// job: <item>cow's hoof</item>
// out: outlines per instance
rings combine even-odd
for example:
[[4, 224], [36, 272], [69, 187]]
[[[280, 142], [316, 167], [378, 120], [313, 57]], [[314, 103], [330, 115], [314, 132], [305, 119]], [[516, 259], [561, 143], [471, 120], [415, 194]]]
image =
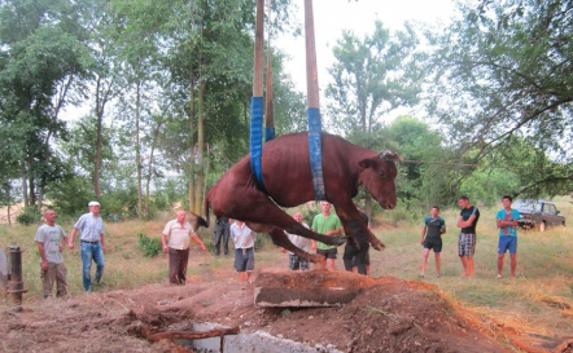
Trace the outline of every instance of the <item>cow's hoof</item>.
[[310, 257], [310, 261], [315, 264], [320, 265], [319, 267], [325, 265], [326, 261], [324, 256], [317, 255], [313, 255]]
[[334, 245], [339, 246], [345, 244], [345, 243], [347, 239], [345, 236], [334, 236], [336, 237], [332, 237], [332, 241], [331, 245]]

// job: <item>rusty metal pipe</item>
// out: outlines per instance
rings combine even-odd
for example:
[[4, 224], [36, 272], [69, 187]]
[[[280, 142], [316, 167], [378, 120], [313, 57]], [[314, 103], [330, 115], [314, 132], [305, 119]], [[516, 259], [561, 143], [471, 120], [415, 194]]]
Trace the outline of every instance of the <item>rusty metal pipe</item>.
[[9, 249], [10, 263], [10, 267], [11, 271], [8, 283], [8, 293], [13, 295], [12, 296], [15, 304], [19, 306], [22, 304], [23, 297], [23, 293], [28, 292], [24, 287], [22, 272], [22, 251], [19, 246], [10, 246]]

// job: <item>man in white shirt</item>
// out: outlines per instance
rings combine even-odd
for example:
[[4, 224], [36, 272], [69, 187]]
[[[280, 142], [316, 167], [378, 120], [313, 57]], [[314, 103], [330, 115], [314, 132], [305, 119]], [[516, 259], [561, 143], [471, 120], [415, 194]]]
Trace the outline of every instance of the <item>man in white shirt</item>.
[[169, 254], [169, 280], [171, 284], [185, 285], [189, 253], [190, 240], [192, 239], [200, 246], [203, 251], [207, 251], [205, 245], [195, 232], [190, 223], [186, 221], [186, 215], [185, 211], [181, 210], [176, 212], [176, 218], [168, 222], [164, 227], [161, 238], [164, 252]]
[[235, 257], [234, 266], [240, 277], [239, 278], [241, 282], [250, 282], [252, 277], [252, 273], [254, 269], [254, 256], [255, 234], [244, 222], [237, 220], [231, 225], [230, 234], [235, 246]]
[[[295, 271], [300, 269], [302, 271], [309, 270], [309, 261], [305, 259], [300, 257], [289, 251], [289, 269]], [[285, 232], [292, 243], [297, 247], [306, 252], [310, 252], [311, 250], [312, 240], [298, 235]], [[298, 222], [302, 224], [304, 227], [309, 228], [307, 224], [303, 222], [303, 217], [302, 212], [298, 211], [293, 214], [293, 218]]]

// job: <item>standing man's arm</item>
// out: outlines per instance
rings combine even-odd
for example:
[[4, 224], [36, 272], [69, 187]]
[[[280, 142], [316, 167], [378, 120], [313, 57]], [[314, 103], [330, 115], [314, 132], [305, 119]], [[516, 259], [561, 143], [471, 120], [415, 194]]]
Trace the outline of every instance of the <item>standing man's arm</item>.
[[465, 222], [461, 216], [458, 218], [458, 227], [463, 228], [470, 227], [473, 223], [477, 217], [475, 214], [469, 217]]
[[205, 244], [203, 242], [195, 232], [194, 231], [191, 235], [191, 239], [195, 241], [200, 247], [203, 251], [205, 251], [207, 250]]
[[78, 231], [78, 229], [74, 227], [71, 231], [69, 237], [68, 241], [68, 245], [69, 249], [73, 249], [74, 245], [75, 236], [77, 235]]
[[424, 242], [425, 237], [427, 230], [427, 226], [425, 226], [422, 228], [421, 235], [420, 244], [423, 244]]
[[340, 227], [333, 230], [327, 231], [325, 234], [325, 235], [330, 236], [334, 236], [343, 234], [343, 229]]
[[63, 228], [60, 228], [62, 237], [61, 240], [59, 247], [60, 252], [63, 252], [67, 243], [67, 239], [66, 234]]
[[169, 248], [168, 247], [168, 242], [167, 235], [164, 233], [161, 234], [161, 238], [162, 248], [164, 253], [168, 253]]
[[[317, 232], [317, 224], [316, 226], [317, 220], [316, 215], [313, 219], [310, 229], [315, 232]], [[311, 240], [311, 251], [314, 253], [316, 253], [317, 247], [317, 243], [315, 240]]]
[[337, 216], [337, 221], [336, 228], [332, 230], [326, 232], [325, 235], [330, 236], [334, 236], [341, 235], [343, 234], [343, 230], [341, 222], [339, 218]]
[[162, 248], [164, 253], [168, 253], [169, 252], [169, 248], [168, 243], [171, 230], [171, 222], [168, 222], [164, 227], [164, 228], [161, 234], [161, 238]]
[[104, 238], [104, 234], [103, 231], [100, 235], [100, 241], [102, 250], [105, 254], [106, 251], [106, 248]]
[[46, 271], [48, 268], [48, 262], [45, 254], [45, 250], [44, 243], [39, 241], [36, 241], [38, 248], [39, 253], [41, 258], [41, 264], [40, 262], [41, 268], [42, 270]]
[[516, 220], [508, 220], [508, 221], [497, 218], [497, 226], [498, 228], [509, 227], [514, 227], [519, 225], [519, 222]]

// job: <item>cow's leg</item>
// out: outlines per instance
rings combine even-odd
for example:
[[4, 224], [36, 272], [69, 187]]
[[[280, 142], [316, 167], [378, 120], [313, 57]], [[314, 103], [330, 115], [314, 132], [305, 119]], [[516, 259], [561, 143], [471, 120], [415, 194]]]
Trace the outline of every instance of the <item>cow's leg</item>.
[[251, 222], [275, 226], [292, 234], [296, 234], [304, 237], [322, 242], [326, 244], [338, 246], [344, 244], [347, 239], [343, 236], [328, 236], [317, 233], [305, 227], [301, 224], [295, 221], [292, 217], [282, 210], [275, 204], [263, 193], [254, 188], [239, 200], [242, 204], [237, 204], [236, 213], [227, 215], [228, 217], [240, 219], [246, 222]]
[[283, 248], [306, 260], [310, 261], [314, 263], [319, 263], [324, 261], [324, 257], [310, 254], [301, 249], [294, 245], [286, 235], [283, 230], [276, 227], [251, 222], [247, 222], [247, 226], [256, 232], [262, 232], [270, 234], [274, 244]]
[[352, 236], [358, 244], [359, 247], [363, 239], [367, 239], [370, 244], [377, 250], [382, 250], [385, 246], [370, 230], [368, 227], [368, 219], [366, 215], [358, 210], [352, 201], [339, 202], [333, 201], [337, 214], [341, 220], [346, 232]]

